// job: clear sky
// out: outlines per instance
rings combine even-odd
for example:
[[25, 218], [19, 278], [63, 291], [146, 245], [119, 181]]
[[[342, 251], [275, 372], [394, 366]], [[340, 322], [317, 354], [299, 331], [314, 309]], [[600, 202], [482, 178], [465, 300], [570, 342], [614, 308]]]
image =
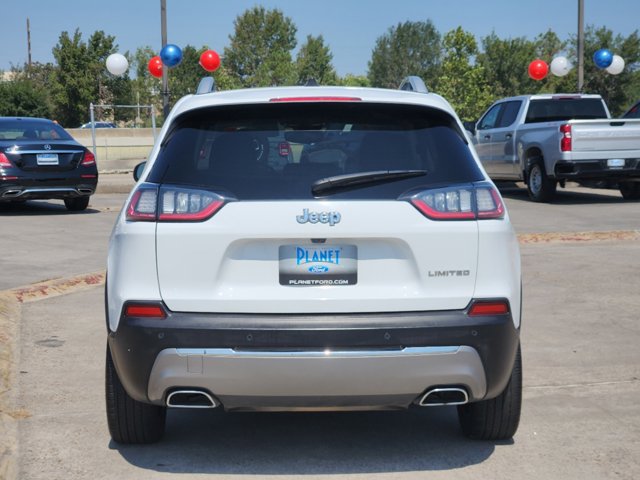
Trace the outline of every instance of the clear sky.
[[[475, 35], [478, 40], [494, 31], [501, 38], [524, 36], [531, 39], [551, 28], [563, 39], [577, 32], [577, 0], [288, 0], [167, 0], [168, 22], [168, 42], [183, 46], [190, 44], [197, 48], [206, 45], [221, 53], [234, 29], [234, 19], [248, 8], [258, 5], [282, 10], [297, 26], [298, 46], [303, 43], [307, 35], [323, 35], [333, 54], [333, 62], [338, 74], [365, 74], [376, 39], [399, 22], [431, 19], [442, 34], [459, 26]], [[147, 45], [159, 51], [161, 47], [160, 18], [160, 0], [0, 0], [0, 69], [9, 69], [12, 65], [22, 65], [27, 59], [26, 18], [31, 20], [32, 61], [53, 62], [51, 51], [62, 31], [72, 32], [79, 27], [85, 41], [96, 29], [115, 36], [121, 53]], [[616, 34], [628, 35], [640, 27], [640, 0], [585, 0], [585, 25], [607, 26]]]

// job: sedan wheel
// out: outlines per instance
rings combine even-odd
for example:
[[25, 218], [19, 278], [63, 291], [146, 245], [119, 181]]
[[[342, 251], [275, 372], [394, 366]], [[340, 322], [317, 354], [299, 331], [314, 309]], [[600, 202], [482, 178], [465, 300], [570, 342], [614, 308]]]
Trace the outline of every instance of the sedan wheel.
[[79, 197], [64, 199], [65, 207], [70, 211], [80, 211], [84, 210], [88, 207], [90, 196], [85, 196], [83, 197]]

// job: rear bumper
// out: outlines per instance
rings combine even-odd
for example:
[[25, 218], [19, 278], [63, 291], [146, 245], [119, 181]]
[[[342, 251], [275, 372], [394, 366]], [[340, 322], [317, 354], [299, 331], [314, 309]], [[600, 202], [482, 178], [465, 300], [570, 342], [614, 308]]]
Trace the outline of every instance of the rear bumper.
[[606, 179], [612, 181], [627, 181], [636, 178], [640, 179], [640, 159], [625, 159], [623, 168], [611, 168], [607, 166], [607, 159], [597, 159], [599, 160], [579, 161], [559, 161], [555, 164], [554, 173], [556, 179], [563, 180], [602, 179]]
[[169, 313], [167, 319], [122, 318], [117, 331], [109, 333], [109, 345], [119, 377], [130, 396], [142, 402], [165, 404], [167, 393], [176, 388], [204, 389], [214, 396], [228, 409], [365, 408], [406, 408], [424, 391], [434, 386], [457, 385], [466, 389], [472, 401], [498, 396], [508, 382], [519, 341], [519, 334], [510, 315], [470, 317], [463, 311], [300, 316], [296, 315], [200, 314]]
[[26, 200], [41, 199], [62, 199], [89, 196], [95, 193], [98, 179], [96, 173], [94, 178], [84, 178], [79, 176], [68, 178], [52, 178], [40, 179], [19, 177], [11, 180], [4, 180], [0, 181], [0, 201]]

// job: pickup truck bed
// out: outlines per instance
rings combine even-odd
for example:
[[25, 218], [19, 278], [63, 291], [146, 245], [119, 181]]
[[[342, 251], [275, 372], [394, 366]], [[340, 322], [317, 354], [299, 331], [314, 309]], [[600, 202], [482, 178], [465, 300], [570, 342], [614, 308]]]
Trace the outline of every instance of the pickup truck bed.
[[553, 199], [558, 183], [563, 187], [565, 181], [570, 180], [585, 184], [618, 188], [626, 199], [640, 199], [640, 120], [620, 119], [611, 119], [603, 101], [598, 95], [537, 95], [508, 98], [497, 102], [491, 106], [477, 124], [472, 136], [479, 158], [493, 180], [521, 180], [526, 182], [530, 196], [535, 201], [549, 201]]

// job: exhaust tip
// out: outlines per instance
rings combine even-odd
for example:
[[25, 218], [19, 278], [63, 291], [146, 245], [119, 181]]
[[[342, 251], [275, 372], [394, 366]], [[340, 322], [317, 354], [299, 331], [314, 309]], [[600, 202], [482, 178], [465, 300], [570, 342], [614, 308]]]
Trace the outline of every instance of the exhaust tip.
[[467, 392], [464, 388], [456, 387], [448, 387], [444, 388], [434, 388], [426, 392], [422, 397], [418, 403], [421, 406], [433, 406], [456, 405], [460, 405], [468, 403], [469, 399]]
[[2, 196], [5, 197], [16, 197], [21, 195], [22, 194], [22, 190], [8, 190], [4, 192]]
[[216, 408], [218, 405], [211, 395], [204, 391], [198, 390], [177, 390], [170, 393], [167, 397], [166, 403], [168, 407], [179, 408]]

